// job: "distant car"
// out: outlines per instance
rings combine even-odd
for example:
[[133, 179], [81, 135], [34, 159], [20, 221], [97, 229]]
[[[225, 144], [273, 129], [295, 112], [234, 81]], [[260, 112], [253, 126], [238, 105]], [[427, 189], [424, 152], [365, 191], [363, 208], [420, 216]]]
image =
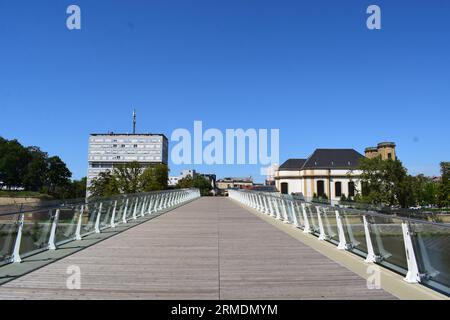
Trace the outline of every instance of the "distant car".
[[419, 206], [413, 206], [415, 207], [411, 207], [408, 209], [415, 210], [419, 210], [422, 208]]

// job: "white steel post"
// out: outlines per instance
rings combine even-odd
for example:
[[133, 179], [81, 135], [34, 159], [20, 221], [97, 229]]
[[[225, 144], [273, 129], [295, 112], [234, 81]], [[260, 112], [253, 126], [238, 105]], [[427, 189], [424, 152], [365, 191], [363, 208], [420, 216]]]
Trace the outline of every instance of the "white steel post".
[[127, 219], [126, 218], [128, 207], [129, 199], [127, 198], [126, 200], [125, 207], [123, 211], [122, 220], [123, 223], [127, 223]]
[[295, 208], [294, 204], [294, 200], [291, 200], [291, 207], [293, 218], [293, 222], [295, 227], [299, 228], [300, 226], [298, 222], [298, 218], [297, 217]]
[[95, 233], [100, 233], [100, 220], [102, 209], [103, 202], [101, 202], [99, 206], [99, 207], [96, 218], [95, 227], [94, 226]]
[[320, 206], [316, 206], [318, 219], [319, 227], [320, 234], [319, 235], [318, 239], [321, 240], [326, 240], [326, 238], [327, 238], [325, 233], [323, 224], [321, 214], [321, 208]]
[[135, 203], [132, 216], [132, 219], [135, 220], [137, 219], [137, 208], [139, 201], [139, 197], [136, 197], [135, 199]]
[[147, 201], [147, 197], [146, 195], [142, 201], [141, 208], [141, 217], [144, 217], [145, 215], [145, 209]]
[[265, 212], [268, 216], [270, 214], [268, 202], [268, 197], [265, 193], [263, 197], [264, 203], [264, 214]]
[[367, 220], [366, 215], [363, 215], [363, 221], [365, 234], [367, 250], [368, 252], [365, 262], [370, 263], [376, 262], [377, 259], [376, 258], [373, 248], [372, 241], [370, 235], [369, 224]]
[[[14, 247], [11, 259], [11, 262], [15, 263], [19, 263], [22, 261], [20, 257], [20, 248], [22, 235], [24, 222], [24, 213], [21, 213], [18, 220], [18, 229], [17, 233]], [[22, 206], [20, 210], [21, 212], [22, 210]]]
[[56, 230], [59, 218], [60, 213], [60, 209], [58, 208], [55, 213], [54, 217], [53, 218], [50, 234], [48, 245], [48, 249], [50, 250], [54, 250], [56, 249], [55, 240]]
[[275, 200], [274, 201], [276, 212], [276, 219], [281, 220], [282, 220], [280, 212], [279, 204], [278, 197], [277, 197], [273, 199]]
[[117, 199], [114, 203], [113, 210], [110, 223], [111, 228], [115, 228], [116, 227], [115, 220], [116, 211], [117, 203]]
[[404, 280], [409, 283], [419, 283], [421, 280], [418, 266], [412, 241], [410, 228], [407, 222], [402, 222], [402, 227], [404, 243], [408, 269], [406, 276]]
[[273, 206], [272, 199], [274, 198], [271, 196], [269, 196], [268, 199], [269, 208], [270, 216], [274, 217], [276, 216], [275, 213]]
[[78, 220], [76, 231], [75, 238], [77, 240], [81, 240], [81, 232], [82, 220], [84, 212], [84, 205], [82, 205], [80, 211], [79, 215]]
[[290, 223], [288, 215], [287, 201], [283, 198], [281, 198], [281, 204], [283, 211], [283, 222], [286, 223]]
[[344, 230], [342, 220], [342, 218], [339, 212], [339, 210], [335, 210], [337, 227], [338, 231], [339, 239], [339, 243], [337, 247], [338, 249], [343, 250], [348, 249], [348, 245], [347, 244]]
[[310, 226], [309, 221], [306, 210], [306, 204], [304, 203], [301, 204], [302, 210], [302, 211], [304, 219], [304, 228], [303, 233], [311, 233], [311, 229]]

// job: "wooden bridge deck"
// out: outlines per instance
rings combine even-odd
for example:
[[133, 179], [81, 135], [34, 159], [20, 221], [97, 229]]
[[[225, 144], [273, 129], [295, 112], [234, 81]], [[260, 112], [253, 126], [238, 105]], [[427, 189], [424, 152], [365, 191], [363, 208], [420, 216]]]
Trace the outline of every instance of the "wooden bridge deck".
[[[368, 290], [364, 279], [317, 252], [257, 217], [228, 198], [201, 198], [156, 218], [8, 283], [0, 287], [0, 299], [391, 299], [395, 297], [382, 290]], [[81, 273], [81, 289], [69, 290], [66, 286], [68, 266], [79, 266]]]

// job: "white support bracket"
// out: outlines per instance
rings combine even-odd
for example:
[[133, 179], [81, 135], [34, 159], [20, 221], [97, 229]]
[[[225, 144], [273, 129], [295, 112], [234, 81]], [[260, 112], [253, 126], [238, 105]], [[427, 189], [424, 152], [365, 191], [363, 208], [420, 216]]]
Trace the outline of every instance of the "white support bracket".
[[319, 226], [319, 235], [318, 240], [326, 240], [327, 238], [324, 228], [321, 215], [321, 207], [319, 206], [316, 207], [317, 211], [317, 214]]
[[364, 262], [371, 263], [377, 262], [377, 258], [374, 252], [374, 251], [371, 238], [370, 236], [369, 223], [368, 223], [366, 215], [363, 215], [364, 233], [365, 231], [366, 244], [368, 253], [367, 256]]
[[306, 210], [306, 204], [304, 203], [301, 204], [302, 210], [302, 211], [304, 219], [304, 228], [303, 233], [311, 233], [311, 229], [310, 226], [309, 221]]
[[115, 228], [116, 226], [115, 221], [116, 211], [117, 203], [117, 199], [114, 203], [112, 214], [111, 218], [110, 225], [111, 228]]
[[50, 234], [48, 245], [48, 249], [51, 250], [56, 250], [55, 239], [57, 226], [59, 218], [60, 213], [60, 209], [57, 209], [53, 218]]
[[421, 280], [417, 262], [413, 246], [411, 235], [411, 231], [409, 226], [407, 222], [402, 222], [402, 227], [404, 243], [408, 269], [407, 274], [404, 280], [409, 283], [419, 283]]
[[94, 226], [95, 233], [100, 233], [100, 220], [102, 209], [103, 202], [102, 204], [102, 201], [99, 205], [99, 206], [96, 218], [95, 227]]
[[137, 209], [139, 201], [139, 200], [138, 196], [135, 200], [136, 200], [135, 203], [132, 216], [132, 219], [135, 220], [137, 219]]
[[22, 212], [19, 217], [17, 222], [18, 228], [14, 247], [13, 252], [11, 258], [11, 262], [14, 263], [19, 263], [22, 261], [20, 257], [20, 249], [22, 236], [24, 221], [25, 216]]
[[82, 220], [84, 212], [84, 205], [82, 205], [80, 211], [78, 219], [76, 231], [75, 236], [75, 240], [81, 240], [81, 232]]
[[337, 227], [338, 231], [339, 239], [339, 243], [337, 247], [340, 250], [345, 250], [349, 248], [346, 239], [341, 216], [339, 210], [335, 210]]
[[123, 211], [122, 220], [122, 221], [125, 225], [127, 223], [127, 219], [126, 219], [128, 207], [129, 199], [127, 198], [125, 205], [125, 207]]
[[291, 209], [293, 217], [293, 222], [294, 226], [298, 228], [300, 227], [297, 216], [294, 203], [294, 200], [291, 200]]

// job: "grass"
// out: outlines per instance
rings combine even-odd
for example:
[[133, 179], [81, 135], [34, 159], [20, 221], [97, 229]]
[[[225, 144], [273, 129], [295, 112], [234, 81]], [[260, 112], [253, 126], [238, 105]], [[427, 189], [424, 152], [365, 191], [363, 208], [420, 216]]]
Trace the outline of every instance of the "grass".
[[49, 195], [31, 191], [14, 191], [0, 190], [0, 197], [21, 198], [34, 198], [42, 200], [52, 200], [53, 198]]

